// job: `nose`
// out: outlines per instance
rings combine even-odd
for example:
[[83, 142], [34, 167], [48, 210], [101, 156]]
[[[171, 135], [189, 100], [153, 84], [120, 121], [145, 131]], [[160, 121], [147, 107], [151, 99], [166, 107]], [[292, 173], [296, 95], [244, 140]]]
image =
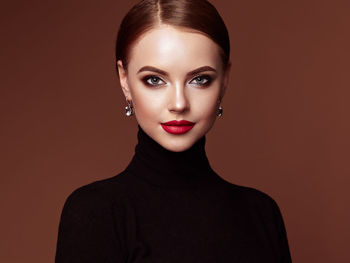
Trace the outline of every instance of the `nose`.
[[170, 95], [169, 111], [176, 113], [181, 113], [189, 109], [189, 105], [186, 94], [185, 90], [185, 86], [179, 83], [176, 83], [172, 88], [169, 97]]

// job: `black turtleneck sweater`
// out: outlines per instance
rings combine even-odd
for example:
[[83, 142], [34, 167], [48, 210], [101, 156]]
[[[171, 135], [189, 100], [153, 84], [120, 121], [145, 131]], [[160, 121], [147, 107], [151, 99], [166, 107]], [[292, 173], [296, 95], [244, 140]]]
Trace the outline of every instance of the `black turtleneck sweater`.
[[95, 182], [75, 190], [67, 199], [63, 209], [59, 229], [56, 256], [56, 263], [181, 263], [226, 263], [230, 262], [251, 263], [281, 263], [291, 262], [286, 232], [280, 211], [275, 201], [267, 195], [255, 189], [236, 185], [223, 180], [211, 169], [205, 153], [205, 137], [196, 142], [189, 150], [182, 152], [170, 152], [151, 139], [139, 126], [138, 141], [132, 161], [124, 171], [115, 177]]

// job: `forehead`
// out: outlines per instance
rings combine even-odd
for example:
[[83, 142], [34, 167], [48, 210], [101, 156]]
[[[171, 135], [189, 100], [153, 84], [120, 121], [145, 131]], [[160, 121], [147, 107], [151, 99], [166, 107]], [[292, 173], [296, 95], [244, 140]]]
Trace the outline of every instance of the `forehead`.
[[176, 28], [172, 26], [163, 25], [152, 29], [143, 34], [134, 44], [130, 51], [128, 67], [129, 71], [138, 70], [138, 68], [147, 65], [149, 65], [172, 71], [180, 71], [193, 70], [194, 68], [206, 65], [218, 68], [221, 66], [220, 48], [214, 41], [202, 33], [195, 31], [191, 31], [180, 28]]

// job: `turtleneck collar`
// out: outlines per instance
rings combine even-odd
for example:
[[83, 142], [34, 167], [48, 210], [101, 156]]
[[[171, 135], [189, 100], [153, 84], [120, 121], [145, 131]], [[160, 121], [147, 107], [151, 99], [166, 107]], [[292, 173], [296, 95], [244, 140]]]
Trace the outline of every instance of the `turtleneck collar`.
[[208, 161], [205, 150], [205, 144], [206, 140], [205, 136], [199, 139], [192, 147], [185, 151], [181, 152], [173, 152], [166, 149], [155, 141], [138, 126], [138, 142], [135, 148], [135, 153], [131, 162], [127, 168], [132, 174], [154, 185], [165, 186], [170, 186], [174, 187], [179, 186], [189, 186], [196, 185], [217, 179], [218, 175], [212, 170]]

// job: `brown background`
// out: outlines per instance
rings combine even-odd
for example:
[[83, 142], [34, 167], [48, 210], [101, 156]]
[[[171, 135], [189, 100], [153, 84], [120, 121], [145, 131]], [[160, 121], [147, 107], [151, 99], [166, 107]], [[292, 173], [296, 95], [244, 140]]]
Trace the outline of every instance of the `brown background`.
[[[350, 242], [349, 185], [350, 128], [348, 115], [350, 111], [349, 100], [350, 70], [349, 1], [300, 0], [296, 1], [265, 0], [213, 1], [226, 22], [230, 32], [233, 64], [230, 86], [223, 103], [224, 115], [208, 135], [207, 152], [213, 168], [224, 178], [234, 183], [255, 187], [271, 195], [278, 203], [285, 219], [292, 256], [295, 262], [350, 262], [349, 247]], [[119, 173], [129, 163], [136, 140], [136, 121], [124, 116], [124, 101], [114, 69], [114, 43], [121, 18], [135, 1], [67, 1], [23, 1], [16, 1], [1, 8], [1, 142], [0, 192], [1, 216], [0, 262], [9, 263], [31, 262], [40, 263], [53, 262], [60, 212], [66, 197], [78, 186]]]

